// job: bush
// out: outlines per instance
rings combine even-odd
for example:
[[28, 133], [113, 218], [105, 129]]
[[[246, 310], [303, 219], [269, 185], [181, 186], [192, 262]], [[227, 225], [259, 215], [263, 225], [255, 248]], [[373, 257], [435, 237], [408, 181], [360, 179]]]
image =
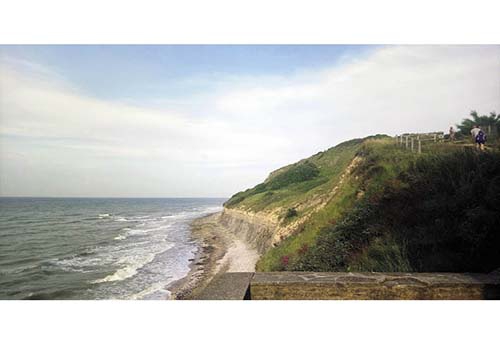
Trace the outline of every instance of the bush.
[[[232, 196], [229, 200], [224, 203], [224, 207], [231, 207], [237, 205], [250, 196], [265, 192], [266, 192], [265, 196], [270, 197], [273, 190], [277, 190], [295, 183], [305, 182], [313, 179], [319, 175], [319, 169], [313, 163], [306, 161], [306, 162], [298, 164], [290, 169], [279, 174], [266, 183], [262, 183], [257, 185], [253, 188], [238, 193]], [[318, 182], [324, 182], [323, 180]]]
[[289, 185], [296, 183], [307, 181], [313, 179], [319, 175], [319, 170], [314, 163], [308, 161], [298, 164], [283, 172], [279, 174], [272, 179], [267, 183], [268, 188], [272, 190], [280, 189]]
[[284, 218], [287, 219], [289, 219], [297, 216], [298, 214], [295, 208], [288, 208], [287, 212], [286, 213]]

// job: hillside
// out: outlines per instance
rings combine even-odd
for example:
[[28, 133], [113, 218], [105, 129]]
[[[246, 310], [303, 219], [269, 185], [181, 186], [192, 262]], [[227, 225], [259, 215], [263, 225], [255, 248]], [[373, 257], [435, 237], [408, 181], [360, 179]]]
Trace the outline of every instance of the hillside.
[[428, 144], [419, 156], [394, 144], [394, 139], [381, 135], [352, 140], [272, 172], [264, 182], [250, 189], [236, 194], [225, 203], [226, 224], [232, 222], [245, 230], [247, 239], [254, 241], [262, 255], [256, 269], [262, 271], [291, 270], [324, 271], [466, 271], [487, 272], [500, 267], [500, 231], [500, 155], [496, 152], [480, 153], [470, 148], [448, 143]]

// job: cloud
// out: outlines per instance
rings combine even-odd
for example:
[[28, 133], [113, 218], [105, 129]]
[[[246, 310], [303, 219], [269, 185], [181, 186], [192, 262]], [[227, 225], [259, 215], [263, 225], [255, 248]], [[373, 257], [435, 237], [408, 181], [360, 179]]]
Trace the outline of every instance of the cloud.
[[362, 59], [352, 58], [341, 65], [315, 72], [308, 78], [302, 75], [293, 76], [285, 82], [251, 87], [246, 86], [223, 95], [216, 101], [217, 109], [240, 116], [258, 113], [282, 123], [295, 122], [300, 131], [308, 130], [314, 132], [320, 129], [319, 137], [328, 138], [327, 132], [341, 129], [355, 136], [380, 132], [392, 134], [409, 131], [445, 129], [449, 125], [458, 121], [473, 108], [486, 112], [500, 108], [500, 46], [399, 46], [381, 48]]
[[444, 130], [468, 114], [470, 109], [486, 112], [500, 109], [500, 46], [390, 46], [374, 49], [369, 55], [345, 57], [339, 65], [299, 72], [286, 76], [221, 76], [212, 82], [194, 78], [188, 82], [206, 85], [206, 92], [156, 100], [152, 106], [140, 100], [133, 103], [103, 100], [88, 96], [61, 76], [33, 62], [5, 58], [0, 61], [0, 151], [3, 163], [0, 169], [0, 194], [116, 196], [226, 196], [260, 182], [271, 170], [332, 146], [346, 139], [378, 133], [396, 134], [401, 132]]

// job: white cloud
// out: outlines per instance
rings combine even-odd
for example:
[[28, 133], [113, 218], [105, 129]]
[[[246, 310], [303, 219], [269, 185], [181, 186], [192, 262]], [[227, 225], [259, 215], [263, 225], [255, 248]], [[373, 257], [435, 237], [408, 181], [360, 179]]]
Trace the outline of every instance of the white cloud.
[[310, 130], [316, 132], [318, 123], [324, 124], [321, 129], [329, 131], [341, 127], [351, 135], [360, 135], [378, 132], [394, 134], [403, 131], [432, 130], [443, 129], [456, 122], [472, 108], [486, 112], [500, 108], [500, 46], [399, 46], [382, 48], [362, 60], [354, 59], [339, 66], [316, 72], [309, 82], [296, 81], [305, 78], [301, 75], [292, 77], [286, 82], [273, 85], [257, 85], [252, 88], [247, 87], [225, 94], [217, 100], [218, 109], [238, 115], [260, 113], [274, 119], [299, 121], [296, 127], [302, 131], [304, 123], [315, 122]]
[[407, 131], [445, 130], [448, 126], [457, 122], [473, 108], [485, 113], [493, 110], [500, 111], [500, 46], [392, 46], [378, 49], [366, 56], [345, 58], [341, 65], [298, 73], [285, 77], [270, 76], [256, 77], [229, 76], [215, 81], [207, 93], [176, 100], [175, 111], [161, 106], [148, 107], [101, 100], [87, 96], [60, 77], [44, 67], [26, 61], [0, 60], [0, 146], [2, 161], [0, 169], [0, 193], [34, 195], [185, 196], [228, 195], [259, 182], [273, 169], [334, 145], [342, 140], [378, 133], [394, 134]]

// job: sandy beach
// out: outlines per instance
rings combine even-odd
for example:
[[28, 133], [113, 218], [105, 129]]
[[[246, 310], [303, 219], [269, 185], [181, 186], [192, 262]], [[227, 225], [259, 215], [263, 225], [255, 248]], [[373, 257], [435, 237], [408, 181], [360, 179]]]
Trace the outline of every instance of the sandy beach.
[[226, 272], [254, 272], [256, 263], [259, 257], [257, 250], [249, 246], [246, 242], [239, 238], [230, 230], [220, 224], [219, 219], [222, 213], [216, 213], [208, 216], [197, 219], [192, 223], [192, 235], [199, 245], [199, 250], [191, 265], [191, 269], [186, 277], [174, 283], [167, 287], [172, 294], [170, 299], [196, 299], [196, 297], [208, 284], [216, 275]]

